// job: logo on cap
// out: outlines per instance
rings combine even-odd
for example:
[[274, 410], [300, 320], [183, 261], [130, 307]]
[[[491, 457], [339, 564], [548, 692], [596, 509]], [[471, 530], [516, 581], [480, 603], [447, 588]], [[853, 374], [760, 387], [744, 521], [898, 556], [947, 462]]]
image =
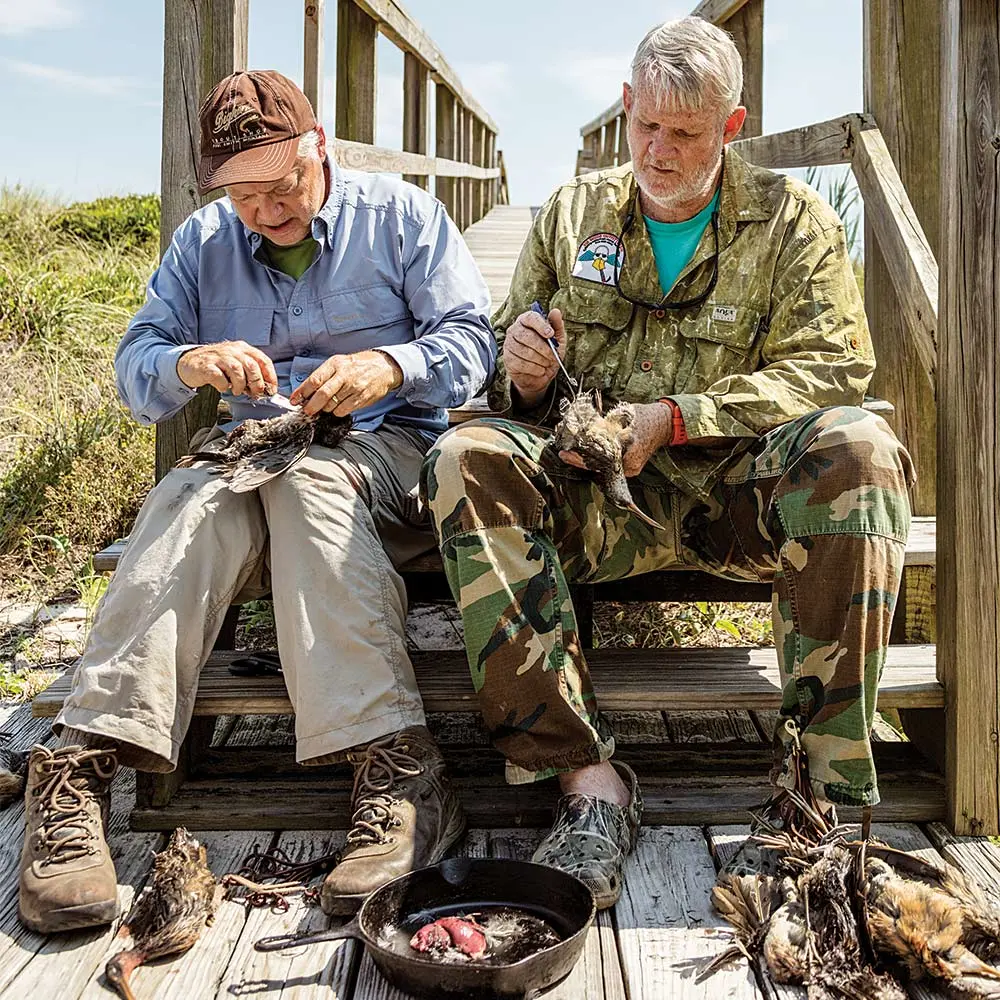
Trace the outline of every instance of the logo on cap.
[[228, 109], [220, 109], [215, 116], [212, 129], [212, 150], [221, 150], [241, 145], [254, 140], [266, 138], [268, 134], [261, 122], [259, 110], [249, 103], [240, 103]]

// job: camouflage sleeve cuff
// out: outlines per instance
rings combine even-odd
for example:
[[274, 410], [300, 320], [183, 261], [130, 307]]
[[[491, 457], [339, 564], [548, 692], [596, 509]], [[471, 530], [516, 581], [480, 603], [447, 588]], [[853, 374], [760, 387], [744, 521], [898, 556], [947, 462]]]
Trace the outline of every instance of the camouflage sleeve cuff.
[[679, 408], [688, 440], [696, 440], [708, 438], [744, 438], [757, 436], [755, 432], [737, 421], [718, 407], [716, 397], [704, 394], [675, 394], [670, 397]]
[[525, 407], [517, 395], [509, 378], [502, 374], [498, 374], [488, 391], [487, 398], [490, 410], [498, 415], [535, 424], [542, 424], [548, 417], [552, 410], [556, 394], [557, 380], [553, 380], [542, 399], [533, 407]]

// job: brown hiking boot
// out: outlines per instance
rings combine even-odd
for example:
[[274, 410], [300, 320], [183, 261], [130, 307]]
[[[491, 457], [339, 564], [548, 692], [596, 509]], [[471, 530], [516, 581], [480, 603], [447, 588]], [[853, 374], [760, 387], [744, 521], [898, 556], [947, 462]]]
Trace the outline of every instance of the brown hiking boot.
[[25, 794], [26, 828], [21, 858], [18, 913], [22, 923], [33, 931], [44, 933], [109, 924], [118, 915], [118, 889], [115, 871], [104, 834], [110, 805], [110, 783], [117, 769], [115, 751], [72, 746], [52, 751], [42, 746], [33, 747], [29, 761]]
[[348, 914], [356, 911], [369, 893], [396, 877], [438, 862], [461, 836], [465, 827], [465, 815], [445, 772], [445, 763], [436, 744], [425, 726], [413, 726], [373, 742], [364, 749], [348, 754], [355, 767], [352, 826], [348, 833], [341, 861], [325, 879], [321, 893], [321, 906], [327, 914]]

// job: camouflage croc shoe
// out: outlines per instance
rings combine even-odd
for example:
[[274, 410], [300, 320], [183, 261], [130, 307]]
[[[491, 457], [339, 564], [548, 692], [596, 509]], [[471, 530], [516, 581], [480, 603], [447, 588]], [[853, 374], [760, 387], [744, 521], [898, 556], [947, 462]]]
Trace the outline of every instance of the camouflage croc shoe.
[[553, 827], [533, 855], [532, 861], [554, 867], [577, 877], [591, 889], [599, 910], [614, 906], [621, 894], [625, 859], [634, 849], [637, 841], [643, 805], [636, 775], [627, 765], [617, 761], [611, 761], [631, 791], [630, 805], [622, 807], [589, 795], [571, 794], [560, 797]]

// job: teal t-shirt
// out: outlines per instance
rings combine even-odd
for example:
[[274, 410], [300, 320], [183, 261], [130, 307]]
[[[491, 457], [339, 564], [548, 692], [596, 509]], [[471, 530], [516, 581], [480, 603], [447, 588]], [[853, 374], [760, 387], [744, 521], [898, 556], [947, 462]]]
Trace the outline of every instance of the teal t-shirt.
[[682, 270], [691, 261], [700, 240], [719, 202], [718, 189], [711, 201], [700, 212], [690, 219], [677, 223], [665, 223], [643, 216], [650, 239], [662, 290], [664, 295], [669, 293]]

